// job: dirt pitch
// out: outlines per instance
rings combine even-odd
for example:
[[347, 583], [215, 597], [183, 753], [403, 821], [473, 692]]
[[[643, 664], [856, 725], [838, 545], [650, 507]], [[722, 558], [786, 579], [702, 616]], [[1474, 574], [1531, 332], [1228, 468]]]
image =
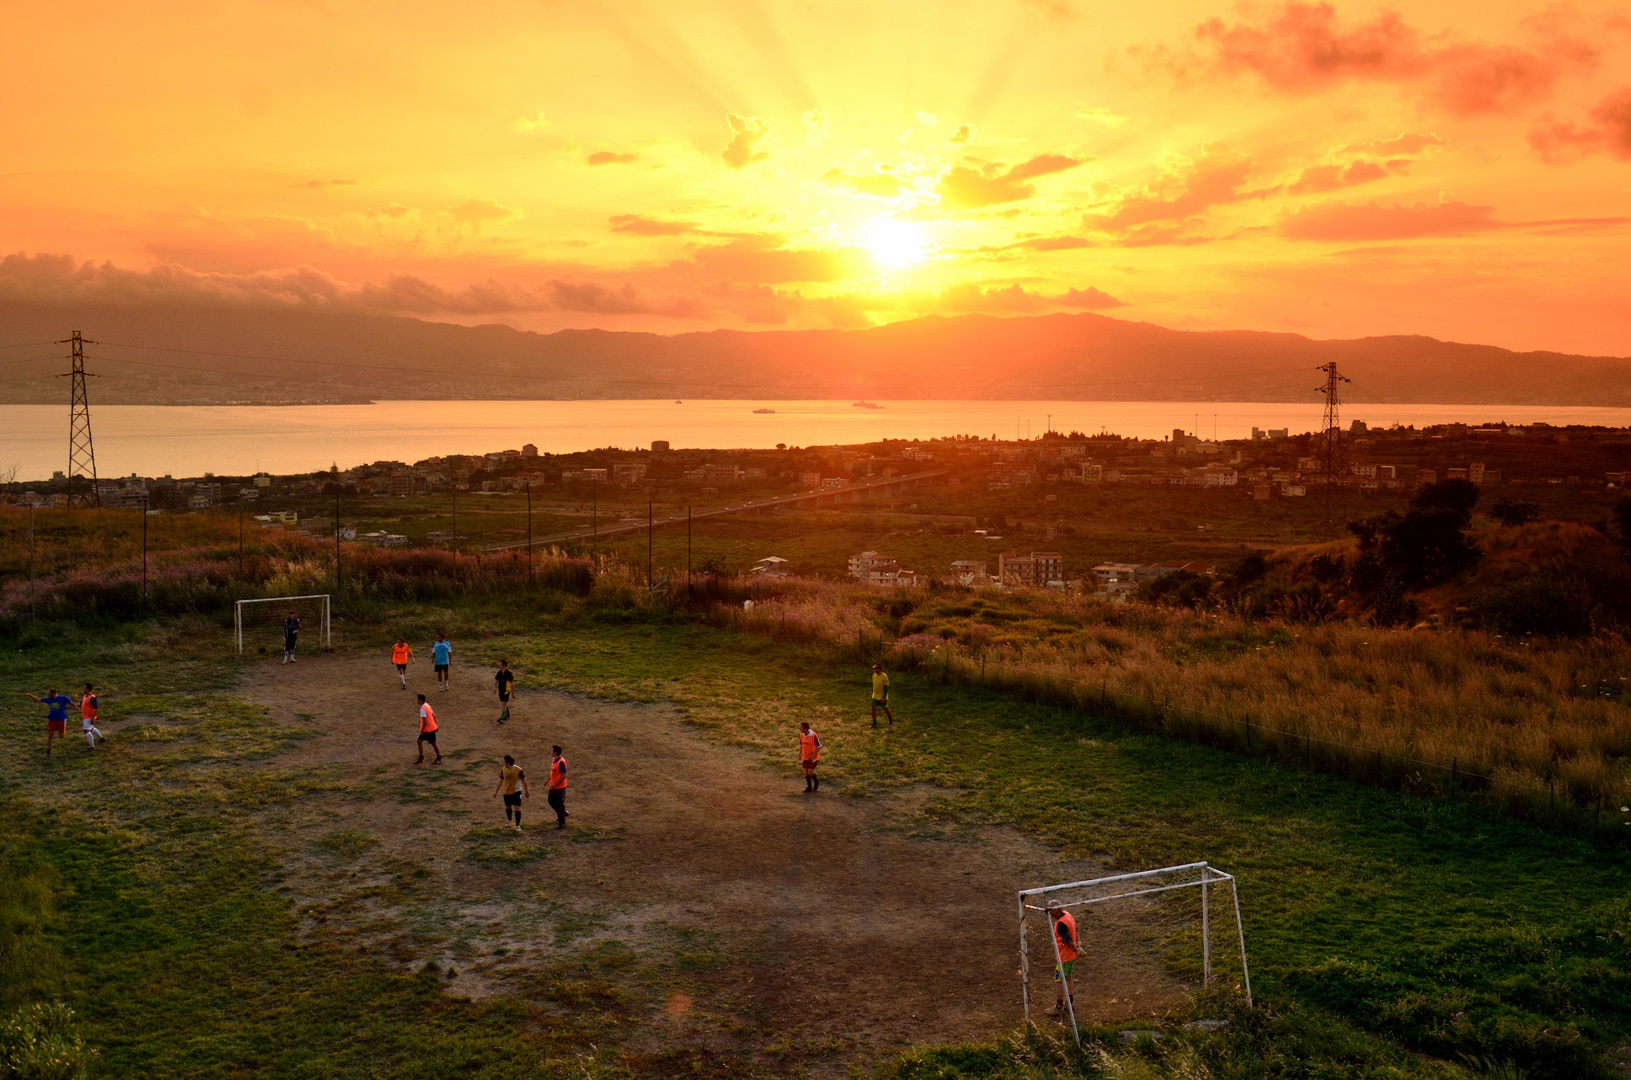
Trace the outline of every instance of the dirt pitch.
[[[285, 886], [301, 908], [306, 935], [384, 953], [407, 965], [453, 969], [447, 992], [478, 998], [513, 992], [563, 1010], [598, 1003], [625, 1016], [613, 1041], [636, 1059], [682, 1044], [714, 1060], [835, 1071], [862, 1057], [925, 1044], [985, 1040], [1017, 1028], [1020, 1010], [1014, 895], [1018, 888], [1093, 875], [1094, 867], [1067, 863], [1010, 829], [963, 829], [955, 840], [921, 835], [940, 791], [914, 789], [883, 798], [853, 798], [831, 783], [815, 796], [803, 794], [792, 730], [784, 762], [723, 743], [667, 706], [609, 704], [567, 694], [522, 692], [502, 727], [489, 669], [456, 663], [452, 690], [438, 692], [428, 662], [414, 665], [404, 691], [384, 657], [332, 654], [256, 664], [242, 692], [278, 718], [315, 733], [269, 765], [314, 770], [331, 781], [266, 821], [288, 850]], [[1089, 940], [1080, 977], [1081, 1010], [1102, 1023], [1150, 1016], [1179, 1001], [1185, 989], [1163, 971], [1153, 950]], [[534, 786], [520, 838], [502, 831], [503, 807], [493, 793], [502, 753], [514, 754]], [[557, 833], [543, 797], [551, 744], [564, 744], [571, 768], [569, 829]], [[426, 692], [441, 723], [442, 766], [415, 765], [416, 692]]]

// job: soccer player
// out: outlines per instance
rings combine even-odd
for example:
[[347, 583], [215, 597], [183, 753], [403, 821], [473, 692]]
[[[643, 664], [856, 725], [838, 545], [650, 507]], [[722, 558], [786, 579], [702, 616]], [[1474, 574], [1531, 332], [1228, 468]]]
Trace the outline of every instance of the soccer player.
[[406, 690], [406, 671], [414, 656], [412, 647], [400, 636], [393, 646], [391, 657], [398, 673], [402, 688]]
[[800, 758], [806, 781], [805, 793], [812, 793], [819, 790], [819, 779], [816, 772], [822, 746], [819, 736], [811, 728], [808, 722], [801, 722], [799, 730]]
[[429, 705], [425, 695], [418, 694], [420, 732], [417, 741], [419, 755], [415, 763], [424, 763], [423, 748], [427, 741], [437, 753], [432, 764], [439, 764], [442, 759], [437, 741], [438, 726], [433, 709]]
[[567, 770], [567, 762], [563, 755], [562, 746], [553, 745], [547, 799], [549, 805], [557, 815], [557, 829], [565, 829], [566, 820], [570, 815], [565, 806], [566, 789], [568, 785]]
[[881, 664], [875, 663], [872, 667], [872, 690], [871, 711], [872, 727], [877, 727], [877, 711], [882, 708], [891, 727], [893, 724], [893, 717], [888, 705], [889, 685], [889, 678], [883, 671]]
[[300, 620], [295, 612], [291, 610], [286, 617], [283, 623], [284, 639], [284, 654], [283, 663], [296, 662], [295, 654], [298, 635], [300, 628]]
[[96, 721], [99, 717], [99, 704], [91, 683], [87, 682], [83, 686], [83, 692], [80, 704], [82, 715], [82, 731], [86, 738], [90, 749], [94, 751], [97, 737], [105, 741], [106, 737], [96, 725]]
[[502, 724], [510, 718], [509, 703], [513, 692], [514, 678], [513, 673], [508, 669], [507, 660], [501, 660], [499, 668], [495, 675], [496, 693], [503, 709], [498, 719], [498, 723]]
[[65, 736], [67, 712], [68, 706], [72, 704], [72, 699], [65, 695], [59, 694], [57, 689], [52, 687], [46, 696], [42, 697], [31, 694], [24, 695], [34, 701], [48, 705], [46, 753], [48, 757], [52, 756], [52, 747], [54, 739], [59, 735]]
[[1065, 1015], [1065, 1004], [1068, 995], [1073, 1013], [1074, 997], [1072, 978], [1074, 963], [1078, 956], [1078, 941], [1074, 919], [1058, 900], [1052, 900], [1047, 903], [1047, 912], [1053, 924], [1059, 960], [1055, 967], [1056, 1003], [1047, 1015], [1058, 1016]]
[[499, 781], [494, 793], [495, 797], [502, 793], [507, 823], [511, 822], [513, 815], [513, 828], [516, 833], [521, 833], [522, 798], [530, 796], [530, 790], [523, 770], [516, 764], [513, 756], [507, 754], [503, 756], [504, 765], [501, 769]]
[[444, 633], [439, 632], [432, 648], [434, 669], [438, 679], [438, 690], [446, 690], [450, 688], [450, 659], [452, 648], [451, 643], [445, 639]]

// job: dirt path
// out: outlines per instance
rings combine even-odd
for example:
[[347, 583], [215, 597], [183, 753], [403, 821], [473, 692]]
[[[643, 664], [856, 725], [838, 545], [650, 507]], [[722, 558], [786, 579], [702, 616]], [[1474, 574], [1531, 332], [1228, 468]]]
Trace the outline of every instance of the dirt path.
[[[1068, 865], [1011, 830], [989, 829], [958, 840], [913, 837], [916, 810], [942, 793], [918, 790], [886, 798], [853, 799], [830, 787], [804, 796], [790, 741], [787, 766], [772, 769], [754, 753], [717, 742], [668, 707], [609, 704], [557, 693], [522, 694], [502, 727], [488, 669], [456, 664], [453, 690], [436, 692], [429, 663], [417, 664], [404, 691], [384, 658], [331, 655], [257, 667], [244, 692], [275, 715], [320, 733], [278, 760], [278, 766], [316, 766], [337, 773], [343, 791], [314, 794], [277, 823], [289, 840], [292, 889], [314, 935], [337, 935], [416, 964], [429, 960], [459, 969], [452, 991], [478, 996], [527, 989], [536, 973], [572, 957], [598, 956], [606, 983], [643, 1004], [647, 1050], [681, 1037], [716, 1051], [806, 1065], [923, 1044], [985, 1039], [1016, 1027], [1019, 1015], [1014, 890], [1091, 873], [1091, 867]], [[1142, 951], [1095, 947], [1088, 952], [1082, 1004], [1095, 1020], [1148, 1016], [1172, 1003], [1183, 990]], [[503, 753], [515, 755], [534, 785], [521, 838], [498, 831], [503, 807], [492, 794]], [[542, 797], [551, 742], [564, 744], [571, 767], [571, 826], [558, 834]], [[440, 722], [444, 765], [415, 765], [416, 692], [427, 692]]]

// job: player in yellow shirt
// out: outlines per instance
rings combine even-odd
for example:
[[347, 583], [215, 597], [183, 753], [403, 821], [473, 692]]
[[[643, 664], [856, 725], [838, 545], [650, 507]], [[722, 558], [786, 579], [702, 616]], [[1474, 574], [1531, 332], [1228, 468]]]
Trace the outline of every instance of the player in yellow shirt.
[[517, 765], [513, 756], [507, 754], [503, 756], [504, 765], [501, 769], [498, 785], [494, 792], [495, 798], [502, 793], [507, 823], [513, 822], [514, 832], [521, 833], [522, 799], [530, 796], [530, 790], [523, 770]]
[[877, 711], [882, 708], [891, 727], [893, 724], [893, 718], [888, 705], [889, 685], [889, 678], [883, 671], [881, 664], [875, 663], [872, 667], [872, 698], [871, 702], [872, 714], [872, 727], [877, 727]]

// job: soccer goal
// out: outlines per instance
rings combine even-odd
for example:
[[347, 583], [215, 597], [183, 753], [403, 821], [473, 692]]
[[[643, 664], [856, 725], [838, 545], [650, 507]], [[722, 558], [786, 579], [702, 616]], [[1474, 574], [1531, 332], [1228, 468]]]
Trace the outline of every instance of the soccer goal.
[[1032, 1022], [1032, 994], [1057, 995], [1053, 988], [1062, 956], [1050, 908], [1067, 911], [1075, 921], [1078, 957], [1075, 963], [1073, 992], [1065, 998], [1064, 1013], [1079, 1044], [1078, 1001], [1116, 999], [1130, 1003], [1156, 986], [1188, 992], [1221, 984], [1237, 988], [1250, 1008], [1252, 999], [1236, 878], [1203, 862], [1023, 890], [1017, 894], [1024, 1020]]
[[265, 651], [282, 648], [284, 619], [292, 612], [300, 619], [302, 638], [307, 641], [317, 638], [324, 647], [331, 646], [330, 594], [243, 599], [235, 602], [235, 641], [238, 654], [244, 653], [246, 642], [252, 647], [258, 647]]

